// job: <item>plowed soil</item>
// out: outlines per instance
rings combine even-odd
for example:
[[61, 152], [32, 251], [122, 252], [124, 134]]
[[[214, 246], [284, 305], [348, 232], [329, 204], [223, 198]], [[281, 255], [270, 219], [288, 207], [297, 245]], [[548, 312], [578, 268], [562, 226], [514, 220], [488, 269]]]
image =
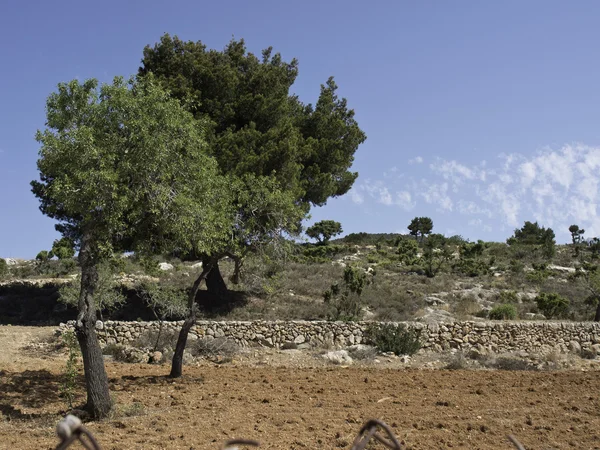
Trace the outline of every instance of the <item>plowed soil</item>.
[[[379, 418], [389, 424], [405, 448], [418, 449], [462, 448], [477, 449], [511, 449], [506, 436], [511, 433], [528, 449], [600, 449], [600, 372], [592, 370], [542, 372], [418, 370], [365, 367], [272, 367], [246, 363], [214, 364], [208, 362], [198, 367], [184, 367], [185, 377], [176, 381], [166, 378], [169, 367], [136, 364], [106, 363], [111, 386], [117, 406], [115, 418], [87, 424], [105, 449], [218, 449], [223, 441], [233, 438], [248, 438], [260, 441], [265, 449], [348, 449], [362, 424], [370, 418]], [[19, 335], [46, 337], [52, 330], [18, 327], [0, 328], [0, 413], [0, 449], [50, 449], [56, 446], [54, 427], [65, 410], [64, 400], [58, 397], [65, 357], [26, 349], [14, 350], [25, 340]], [[79, 390], [78, 401], [84, 402], [84, 392]]]

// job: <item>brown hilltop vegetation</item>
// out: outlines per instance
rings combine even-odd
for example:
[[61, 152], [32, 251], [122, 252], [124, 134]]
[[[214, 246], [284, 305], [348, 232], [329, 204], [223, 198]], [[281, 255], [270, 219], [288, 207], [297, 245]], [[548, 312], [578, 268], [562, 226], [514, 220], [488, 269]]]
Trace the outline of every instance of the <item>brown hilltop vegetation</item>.
[[[600, 396], [598, 392], [600, 374], [589, 361], [581, 364], [576, 369], [546, 372], [520, 371], [401, 369], [388, 364], [350, 367], [329, 366], [297, 351], [265, 354], [258, 351], [224, 364], [206, 361], [197, 366], [186, 366], [183, 378], [176, 381], [166, 378], [168, 365], [106, 363], [111, 387], [117, 406], [113, 418], [87, 425], [105, 449], [217, 449], [224, 440], [241, 437], [255, 439], [270, 449], [348, 448], [363, 423], [370, 418], [379, 418], [388, 423], [407, 449], [450, 448], [510, 449], [506, 434], [515, 434], [526, 448], [600, 448]], [[52, 344], [52, 327], [0, 327], [0, 413], [0, 448], [21, 449], [55, 448], [54, 427], [65, 410], [65, 401], [58, 396], [67, 357]], [[84, 390], [78, 390], [78, 401], [84, 401]]]

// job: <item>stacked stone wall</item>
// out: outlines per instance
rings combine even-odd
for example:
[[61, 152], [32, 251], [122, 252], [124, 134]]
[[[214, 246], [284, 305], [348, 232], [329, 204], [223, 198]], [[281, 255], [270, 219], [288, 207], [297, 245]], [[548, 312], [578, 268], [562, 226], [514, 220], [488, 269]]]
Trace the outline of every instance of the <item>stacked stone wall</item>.
[[[600, 343], [600, 323], [592, 322], [551, 322], [547, 321], [483, 322], [464, 321], [444, 324], [426, 324], [415, 322], [402, 322], [405, 326], [418, 330], [424, 350], [441, 351], [453, 348], [465, 350], [476, 348], [496, 352], [526, 351], [533, 352], [550, 348], [558, 348], [564, 350], [574, 347], [589, 348]], [[365, 330], [373, 322], [284, 321], [198, 321], [189, 334], [191, 340], [202, 338], [210, 339], [219, 338], [230, 338], [243, 347], [262, 346], [278, 348], [286, 344], [292, 344], [316, 347], [331, 347], [342, 348], [357, 344], [365, 343]], [[160, 328], [159, 322], [129, 322], [108, 321], [96, 323], [101, 345], [120, 344], [128, 345], [136, 341], [144, 334], [156, 334]], [[163, 322], [163, 331], [178, 333], [183, 322]], [[60, 332], [73, 327], [75, 322], [60, 325]]]

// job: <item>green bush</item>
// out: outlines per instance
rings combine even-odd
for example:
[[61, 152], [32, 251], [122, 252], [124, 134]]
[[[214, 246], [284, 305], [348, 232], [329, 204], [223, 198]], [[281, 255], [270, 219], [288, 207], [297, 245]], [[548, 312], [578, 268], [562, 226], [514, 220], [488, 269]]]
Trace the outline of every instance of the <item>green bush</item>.
[[36, 256], [36, 260], [39, 261], [44, 262], [48, 260], [50, 258], [49, 253], [47, 250], [41, 250]]
[[330, 245], [308, 245], [303, 248], [302, 254], [307, 261], [305, 262], [325, 262], [344, 251], [344, 247], [339, 245], [328, 244]]
[[46, 259], [48, 260], [39, 260], [34, 267], [34, 275], [42, 276], [46, 276], [58, 278], [75, 273], [77, 270], [77, 264], [74, 259], [52, 260]]
[[466, 276], [471, 277], [476, 277], [485, 275], [489, 274], [490, 270], [489, 263], [481, 259], [473, 258], [461, 258], [453, 267], [455, 271]]
[[363, 270], [357, 267], [347, 266], [344, 271], [343, 278], [343, 287], [336, 282], [328, 290], [323, 293], [324, 302], [330, 309], [329, 320], [351, 321], [359, 320], [362, 313], [362, 303], [360, 299], [363, 289], [371, 283], [371, 280]]
[[540, 312], [548, 318], [564, 317], [568, 311], [570, 304], [569, 300], [556, 293], [541, 293], [534, 299]]
[[510, 270], [513, 274], [519, 274], [523, 272], [525, 265], [523, 262], [517, 259], [512, 259], [509, 264]]
[[400, 260], [402, 264], [407, 265], [415, 265], [418, 261], [418, 254], [419, 250], [418, 243], [413, 239], [403, 239], [399, 241], [397, 247], [397, 252]]
[[502, 304], [492, 309], [489, 313], [488, 317], [492, 320], [515, 320], [517, 317], [517, 310], [515, 306], [511, 304]]
[[510, 303], [514, 304], [519, 302], [519, 298], [517, 294], [514, 290], [504, 290], [500, 292], [498, 300], [502, 303]]
[[387, 324], [373, 324], [368, 327], [365, 332], [366, 343], [367, 342], [375, 346], [380, 352], [392, 352], [397, 355], [414, 355], [421, 347], [420, 338], [420, 334], [417, 330], [409, 329], [404, 324]]
[[4, 259], [0, 258], [0, 278], [2, 278], [8, 275], [9, 273], [8, 265], [6, 261]]

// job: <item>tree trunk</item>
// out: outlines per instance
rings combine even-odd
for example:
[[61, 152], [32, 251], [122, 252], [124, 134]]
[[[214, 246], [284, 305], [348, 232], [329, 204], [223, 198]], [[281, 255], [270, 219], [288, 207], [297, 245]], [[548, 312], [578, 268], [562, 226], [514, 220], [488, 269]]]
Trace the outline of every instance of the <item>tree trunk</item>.
[[187, 342], [188, 335], [190, 330], [196, 321], [196, 313], [197, 309], [196, 302], [196, 297], [202, 281], [207, 277], [213, 266], [213, 262], [208, 260], [203, 262], [203, 271], [195, 281], [188, 298], [188, 315], [180, 331], [172, 361], [171, 371], [169, 377], [172, 378], [176, 378], [181, 377], [182, 373], [183, 358], [184, 352]]
[[223, 298], [227, 294], [228, 290], [227, 286], [223, 278], [219, 268], [218, 261], [213, 263], [212, 271], [211, 269], [207, 276], [206, 281], [207, 291], [212, 295], [219, 299]]
[[230, 279], [230, 280], [233, 284], [237, 285], [240, 283], [241, 275], [242, 262], [242, 258], [238, 256], [228, 252], [227, 256], [234, 260], [235, 265], [234, 270], [234, 272]]
[[597, 307], [594, 319], [595, 322], [600, 322], [600, 302], [599, 300]]
[[112, 408], [107, 375], [105, 370], [103, 357], [96, 333], [96, 309], [94, 299], [94, 292], [98, 278], [96, 263], [91, 252], [89, 236], [83, 236], [79, 257], [81, 269], [81, 287], [78, 306], [78, 315], [75, 329], [78, 341], [82, 352], [87, 393], [87, 401], [86, 408], [94, 418], [101, 418], [106, 417]]

